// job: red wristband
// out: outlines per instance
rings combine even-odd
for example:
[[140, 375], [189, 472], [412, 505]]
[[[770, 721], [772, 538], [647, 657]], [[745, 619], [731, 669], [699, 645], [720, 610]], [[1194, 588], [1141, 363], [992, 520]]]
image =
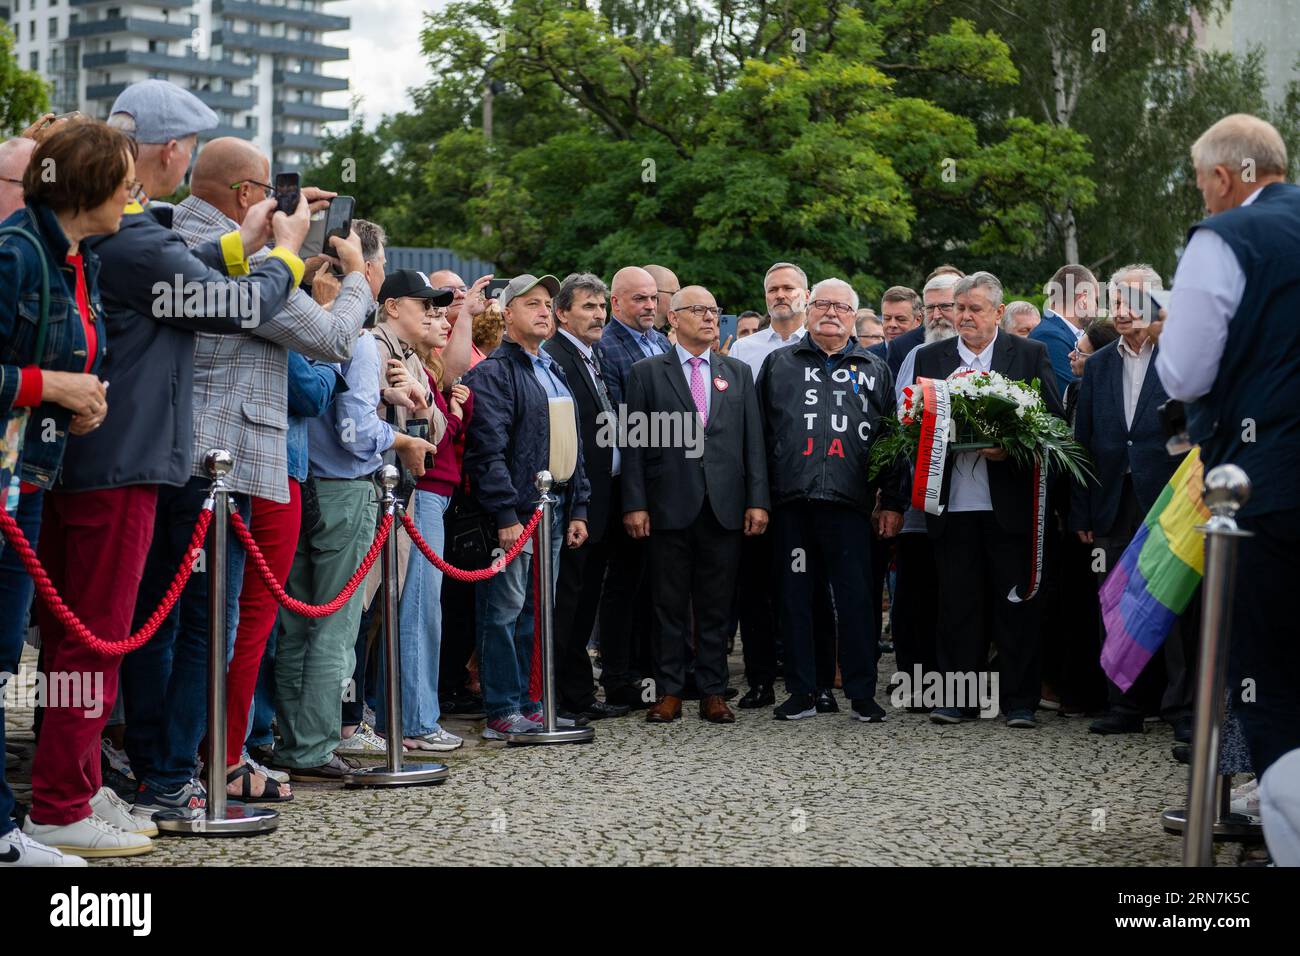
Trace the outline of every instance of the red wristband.
[[39, 367], [32, 366], [21, 369], [21, 375], [20, 386], [13, 402], [13, 407], [18, 408], [34, 407], [40, 404], [43, 391], [43, 374]]

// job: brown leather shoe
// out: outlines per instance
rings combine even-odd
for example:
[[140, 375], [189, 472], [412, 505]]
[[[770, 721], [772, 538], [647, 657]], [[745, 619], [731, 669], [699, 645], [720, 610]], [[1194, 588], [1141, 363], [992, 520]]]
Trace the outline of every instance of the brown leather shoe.
[[664, 695], [647, 711], [646, 722], [657, 723], [668, 723], [680, 717], [682, 709], [682, 698], [670, 695]]
[[735, 723], [735, 715], [726, 703], [724, 696], [720, 695], [708, 695], [701, 700], [700, 715], [702, 719], [715, 723]]

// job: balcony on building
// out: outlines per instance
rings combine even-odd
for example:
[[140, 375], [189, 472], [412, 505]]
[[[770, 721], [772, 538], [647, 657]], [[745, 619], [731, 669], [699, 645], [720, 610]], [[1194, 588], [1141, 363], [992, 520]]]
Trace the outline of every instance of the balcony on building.
[[246, 140], [252, 140], [256, 135], [258, 129], [255, 118], [250, 126], [240, 125], [222, 124], [212, 129], [199, 133], [199, 141], [207, 141], [224, 137], [234, 137]]
[[348, 59], [349, 52], [346, 48], [329, 46], [311, 41], [286, 37], [270, 36], [224, 29], [212, 31], [212, 46], [221, 46], [225, 49], [245, 50], [263, 54], [281, 55], [321, 61]]
[[323, 148], [320, 136], [314, 134], [275, 132], [272, 137], [272, 146], [276, 149], [292, 149], [310, 151], [319, 151]]
[[327, 92], [348, 90], [349, 83], [346, 78], [331, 76], [320, 73], [299, 71], [275, 70], [272, 74], [272, 83], [278, 87], [306, 89]]
[[320, 32], [328, 32], [348, 29], [350, 24], [348, 17], [326, 15], [315, 10], [291, 9], [274, 3], [256, 2], [249, 0], [212, 0], [212, 13], [214, 18], [223, 17], [264, 22], [279, 22]]
[[346, 121], [351, 117], [348, 109], [290, 100], [282, 100], [276, 99], [273, 109], [274, 115], [295, 119], [304, 119], [322, 122]]
[[232, 79], [252, 79], [256, 70], [251, 64], [239, 64], [229, 60], [203, 59], [196, 57], [183, 57], [137, 50], [115, 50], [104, 52], [83, 55], [82, 68], [91, 69], [113, 66], [132, 66], [150, 70], [192, 75], [222, 77]]
[[172, 22], [140, 17], [117, 17], [106, 19], [79, 22], [69, 24], [68, 38], [79, 38], [124, 33], [147, 38], [188, 39], [193, 35], [193, 28], [186, 23]]
[[[193, 0], [129, 0], [131, 6], [144, 6], [175, 10], [189, 10], [193, 5]], [[69, 0], [69, 6], [76, 8], [81, 8], [94, 6], [111, 5], [120, 7], [124, 5], [123, 0]]]

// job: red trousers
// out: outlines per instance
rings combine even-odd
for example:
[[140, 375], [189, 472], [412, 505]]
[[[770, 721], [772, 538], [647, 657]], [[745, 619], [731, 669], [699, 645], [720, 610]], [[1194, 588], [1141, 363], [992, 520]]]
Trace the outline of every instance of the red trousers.
[[[46, 492], [38, 555], [65, 602], [97, 637], [118, 642], [129, 636], [135, 604], [154, 528], [158, 487], [151, 485], [136, 485], [116, 489], [84, 492]], [[121, 656], [106, 657], [90, 649], [62, 626], [38, 599], [37, 603], [47, 700], [32, 769], [33, 798], [31, 816], [40, 825], [68, 825], [91, 816], [89, 802], [102, 786], [100, 738], [116, 700]]]
[[[228, 665], [227, 682], [227, 766], [235, 766], [240, 762], [247, 733], [249, 716], [261, 662], [278, 609], [278, 603], [266, 587], [250, 555], [247, 561], [239, 602], [239, 618], [233, 655]], [[291, 478], [289, 482], [290, 501], [283, 505], [264, 498], [252, 498], [251, 532], [275, 577], [283, 586], [287, 580], [297, 545], [301, 523], [301, 485]]]

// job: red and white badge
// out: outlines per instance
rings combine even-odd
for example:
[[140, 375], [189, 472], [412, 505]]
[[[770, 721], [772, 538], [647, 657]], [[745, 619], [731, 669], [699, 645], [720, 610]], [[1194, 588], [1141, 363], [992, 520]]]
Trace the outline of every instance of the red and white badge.
[[723, 377], [719, 376], [714, 378], [713, 382], [715, 389], [721, 392], [725, 392], [729, 388], [729, 384]]

